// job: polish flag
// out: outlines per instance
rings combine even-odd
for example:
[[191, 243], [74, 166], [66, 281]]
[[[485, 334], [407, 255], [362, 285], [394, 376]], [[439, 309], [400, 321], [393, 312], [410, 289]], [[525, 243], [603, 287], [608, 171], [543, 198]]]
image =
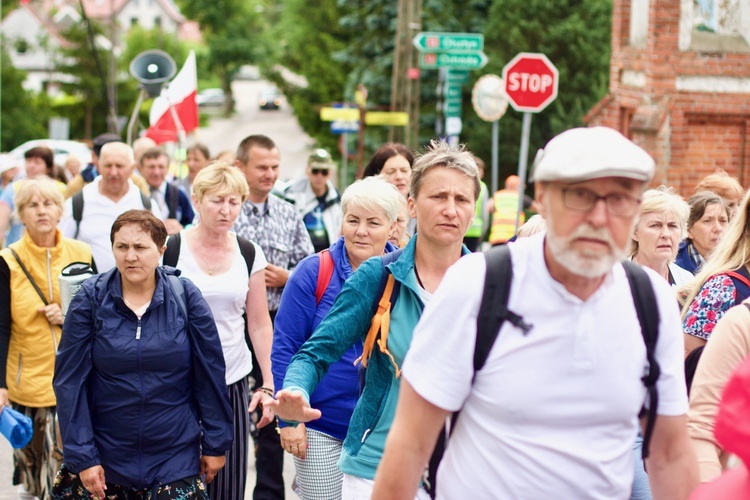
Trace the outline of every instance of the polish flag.
[[169, 102], [173, 105], [186, 134], [198, 127], [198, 109], [196, 101], [197, 87], [197, 74], [195, 54], [192, 49], [183, 67], [169, 84], [167, 90], [162, 90], [162, 94], [154, 100], [150, 113], [150, 125], [145, 135], [153, 140], [158, 144], [178, 141], [178, 130], [169, 107]]

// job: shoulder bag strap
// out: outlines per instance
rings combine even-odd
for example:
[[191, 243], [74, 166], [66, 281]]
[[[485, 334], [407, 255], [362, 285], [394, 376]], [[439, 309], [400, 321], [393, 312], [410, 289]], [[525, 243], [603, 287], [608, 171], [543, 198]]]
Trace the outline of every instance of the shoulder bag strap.
[[12, 248], [8, 247], [8, 248], [18, 263], [21, 269], [24, 273], [43, 302], [46, 307], [50, 303], [36, 283], [23, 263], [20, 259], [18, 255]]

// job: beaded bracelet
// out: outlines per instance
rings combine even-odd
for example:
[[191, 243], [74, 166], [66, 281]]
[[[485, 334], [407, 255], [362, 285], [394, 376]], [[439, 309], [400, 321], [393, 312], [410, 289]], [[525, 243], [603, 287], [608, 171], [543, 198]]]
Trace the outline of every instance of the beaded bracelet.
[[261, 392], [273, 398], [274, 396], [274, 391], [271, 389], [267, 387], [260, 387], [255, 390], [256, 394], [257, 392]]

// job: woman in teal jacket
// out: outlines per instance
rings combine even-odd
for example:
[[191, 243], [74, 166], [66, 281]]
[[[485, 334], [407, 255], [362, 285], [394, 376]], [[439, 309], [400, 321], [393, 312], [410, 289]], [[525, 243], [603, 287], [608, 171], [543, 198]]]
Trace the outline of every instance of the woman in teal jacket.
[[[452, 148], [443, 142], [434, 142], [415, 162], [411, 182], [409, 204], [410, 216], [417, 219], [417, 236], [411, 240], [397, 260], [384, 266], [401, 286], [391, 312], [390, 327], [385, 350], [375, 349], [368, 360], [363, 392], [355, 408], [344, 443], [339, 465], [344, 474], [342, 498], [369, 498], [375, 474], [395, 411], [400, 383], [400, 367], [411, 341], [413, 329], [447, 269], [468, 251], [462, 246], [462, 239], [471, 221], [480, 188], [477, 168], [472, 155], [463, 149]], [[364, 337], [369, 328], [384, 268], [381, 258], [372, 258], [365, 262], [344, 285], [330, 312], [292, 360], [287, 370], [282, 390], [277, 393], [276, 410], [280, 418], [290, 423], [305, 422], [320, 418], [321, 412], [309, 406], [309, 398], [331, 364], [337, 361], [346, 350]]]

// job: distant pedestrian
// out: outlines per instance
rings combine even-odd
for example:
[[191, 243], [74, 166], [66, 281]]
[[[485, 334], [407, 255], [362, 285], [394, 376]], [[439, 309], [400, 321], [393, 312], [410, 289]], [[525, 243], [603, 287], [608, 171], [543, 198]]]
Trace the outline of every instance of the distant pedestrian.
[[300, 179], [295, 180], [286, 185], [282, 192], [283, 198], [293, 204], [302, 217], [316, 253], [327, 248], [338, 240], [341, 233], [342, 218], [340, 196], [330, 179], [335, 171], [335, 166], [328, 152], [322, 149], [317, 149], [309, 156], [306, 168], [306, 176]]

